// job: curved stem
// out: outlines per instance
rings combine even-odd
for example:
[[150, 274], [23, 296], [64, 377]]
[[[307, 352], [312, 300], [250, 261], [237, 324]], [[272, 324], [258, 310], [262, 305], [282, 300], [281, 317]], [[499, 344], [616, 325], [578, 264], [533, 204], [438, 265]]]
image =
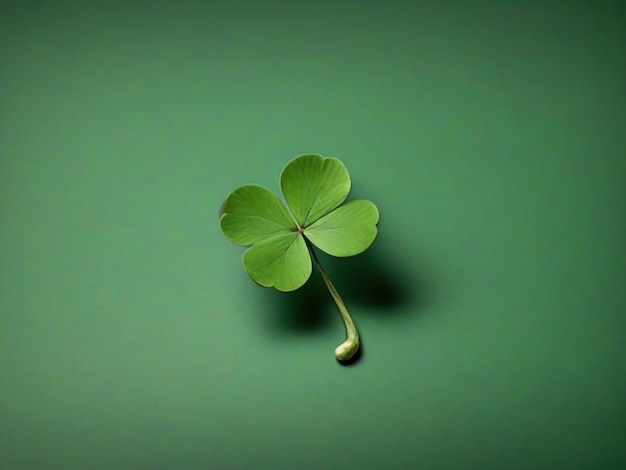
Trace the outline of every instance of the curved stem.
[[313, 248], [307, 239], [305, 238], [306, 243], [312, 256], [315, 261], [325, 283], [330, 293], [335, 301], [345, 325], [347, 336], [346, 340], [335, 349], [335, 356], [340, 361], [348, 361], [354, 356], [359, 349], [360, 344], [358, 331], [343, 301], [322, 266]]

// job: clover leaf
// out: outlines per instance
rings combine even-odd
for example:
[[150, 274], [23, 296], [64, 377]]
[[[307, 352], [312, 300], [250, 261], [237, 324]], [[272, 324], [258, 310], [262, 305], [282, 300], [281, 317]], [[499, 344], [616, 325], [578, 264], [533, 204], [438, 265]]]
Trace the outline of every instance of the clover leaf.
[[280, 185], [286, 206], [269, 190], [261, 186], [250, 184], [237, 187], [227, 196], [220, 221], [221, 230], [228, 239], [239, 245], [250, 246], [243, 255], [243, 266], [253, 281], [264, 287], [273, 287], [280, 291], [293, 291], [305, 284], [312, 272], [312, 258], [316, 263], [325, 282], [338, 306], [348, 330], [348, 340], [337, 348], [336, 353], [339, 360], [349, 360], [359, 348], [358, 333], [339, 295], [319, 262], [312, 245], [331, 255], [344, 257], [356, 255], [366, 250], [374, 241], [377, 235], [378, 209], [370, 200], [354, 200], [343, 204], [352, 188], [348, 171], [341, 161], [316, 154], [303, 154], [290, 161], [284, 168], [280, 176]]

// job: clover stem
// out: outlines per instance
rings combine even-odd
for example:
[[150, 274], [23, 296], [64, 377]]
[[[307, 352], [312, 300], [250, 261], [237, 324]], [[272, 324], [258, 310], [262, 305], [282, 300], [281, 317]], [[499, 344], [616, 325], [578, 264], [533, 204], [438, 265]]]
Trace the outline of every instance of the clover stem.
[[316, 263], [321, 275], [340, 312], [342, 318], [345, 325], [347, 336], [346, 340], [335, 349], [335, 355], [338, 360], [343, 362], [348, 361], [356, 354], [359, 349], [360, 343], [358, 330], [349, 313], [344, 303], [321, 264], [314, 250], [309, 241], [305, 238], [307, 245], [312, 256]]

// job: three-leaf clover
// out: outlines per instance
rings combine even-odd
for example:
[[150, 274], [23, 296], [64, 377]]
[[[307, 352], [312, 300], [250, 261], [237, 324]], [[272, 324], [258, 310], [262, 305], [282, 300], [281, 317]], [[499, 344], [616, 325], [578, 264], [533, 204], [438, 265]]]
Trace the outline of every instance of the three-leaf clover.
[[315, 154], [303, 154], [288, 162], [280, 176], [280, 185], [286, 206], [269, 190], [261, 186], [250, 184], [237, 187], [227, 196], [220, 221], [221, 230], [230, 241], [243, 246], [250, 246], [243, 255], [243, 266], [253, 281], [264, 287], [273, 287], [281, 291], [293, 291], [305, 284], [312, 272], [312, 258], [316, 263], [324, 280], [340, 311], [346, 327], [348, 339], [334, 351], [340, 361], [349, 360], [359, 349], [359, 337], [355, 326], [344, 304], [316, 256], [313, 245], [330, 255], [344, 257], [356, 255], [366, 250], [374, 241], [377, 235], [378, 209], [370, 200], [353, 200], [343, 204], [352, 188], [348, 171], [341, 161]]

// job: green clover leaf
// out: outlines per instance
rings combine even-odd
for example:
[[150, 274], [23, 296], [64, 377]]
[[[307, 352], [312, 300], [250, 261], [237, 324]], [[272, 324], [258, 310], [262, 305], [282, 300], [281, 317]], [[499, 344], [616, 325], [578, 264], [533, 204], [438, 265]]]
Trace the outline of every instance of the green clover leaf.
[[346, 199], [351, 187], [350, 177], [346, 168], [339, 160], [314, 154], [304, 154], [290, 161], [281, 173], [280, 184], [288, 209], [282, 203], [270, 190], [257, 185], [246, 185], [236, 188], [227, 197], [220, 223], [224, 235], [234, 243], [245, 246], [253, 245], [243, 256], [244, 267], [253, 280], [264, 287], [274, 287], [281, 291], [293, 291], [302, 286], [309, 278], [312, 270], [311, 259], [307, 249], [306, 240], [330, 255], [342, 257], [356, 255], [366, 250], [376, 238], [379, 215], [376, 206], [370, 201], [356, 200], [339, 207]]
[[[312, 272], [312, 256], [315, 261], [348, 326], [352, 322], [339, 296], [323, 269], [313, 249], [313, 245], [333, 256], [344, 257], [356, 255], [366, 250], [374, 241], [377, 235], [378, 209], [370, 200], [354, 200], [343, 204], [352, 188], [348, 171], [341, 161], [315, 154], [303, 154], [290, 161], [280, 174], [280, 185], [287, 207], [269, 190], [261, 186], [249, 184], [238, 187], [229, 194], [224, 204], [220, 224], [221, 230], [230, 241], [243, 246], [250, 246], [243, 255], [243, 266], [253, 281], [264, 287], [273, 287], [280, 291], [293, 291], [305, 284]], [[358, 350], [358, 335], [355, 328], [356, 347], [351, 356]]]

